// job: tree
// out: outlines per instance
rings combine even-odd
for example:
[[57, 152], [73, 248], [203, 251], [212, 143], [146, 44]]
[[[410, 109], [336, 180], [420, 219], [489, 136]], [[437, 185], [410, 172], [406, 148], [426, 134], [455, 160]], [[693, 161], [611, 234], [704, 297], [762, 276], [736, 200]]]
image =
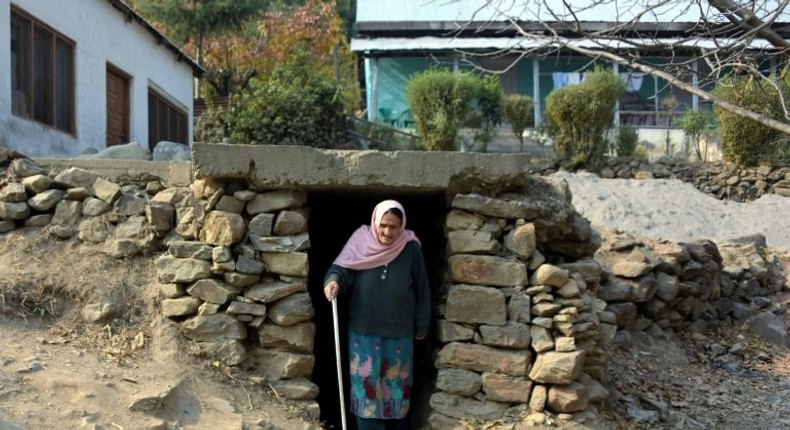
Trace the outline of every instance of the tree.
[[520, 145], [520, 151], [524, 152], [524, 133], [527, 128], [534, 123], [533, 114], [534, 102], [530, 97], [517, 94], [508, 94], [503, 97], [503, 109], [504, 115], [507, 121], [511, 126], [513, 132], [519, 141]]
[[[248, 25], [244, 31], [208, 37], [204, 43], [204, 65], [207, 71], [204, 78], [211, 88], [207, 95], [228, 96], [241, 94], [249, 86], [250, 80], [261, 73], [261, 63], [264, 62], [265, 39], [258, 34], [255, 25]], [[191, 46], [187, 44], [187, 49]]]
[[261, 64], [259, 72], [266, 73], [278, 64], [291, 63], [297, 59], [305, 61], [311, 72], [334, 80], [342, 87], [347, 108], [353, 109], [358, 99], [358, 89], [355, 58], [351, 52], [345, 33], [343, 21], [338, 12], [336, 2], [323, 0], [307, 0], [302, 6], [286, 8], [268, 13], [258, 24], [258, 32], [264, 40], [262, 55], [265, 64]]
[[693, 110], [689, 110], [680, 118], [680, 126], [684, 131], [687, 138], [687, 146], [693, 145], [696, 157], [698, 161], [706, 161], [707, 158], [708, 144], [709, 139], [715, 134], [714, 117], [713, 112]]
[[[169, 37], [193, 53], [199, 65], [204, 66], [204, 43], [207, 38], [214, 37], [227, 31], [241, 28], [245, 23], [259, 15], [267, 7], [267, 0], [135, 0], [131, 3], [142, 14], [155, 23]], [[197, 81], [196, 89], [197, 95], [201, 94], [200, 81]]]
[[240, 28], [245, 22], [260, 15], [265, 9], [267, 5], [267, 0], [135, 0], [142, 14], [162, 24], [167, 35], [182, 45], [192, 41], [195, 47], [195, 56], [199, 64], [203, 66], [203, 46], [205, 38], [218, 35], [227, 30]]
[[[344, 24], [335, 1], [317, 0], [137, 0], [140, 11], [160, 26], [162, 30], [189, 52], [195, 52], [198, 62], [207, 69], [206, 81], [210, 86], [209, 95], [226, 96], [238, 95], [248, 90], [252, 78], [269, 74], [280, 64], [287, 64], [299, 57], [299, 61], [306, 61], [311, 71], [336, 80], [343, 86], [347, 106], [352, 109], [357, 100], [356, 64], [347, 41]], [[353, 3], [347, 0], [342, 2], [344, 11], [353, 10]]]
[[[781, 16], [787, 18], [788, 0], [592, 0], [574, 2], [553, 0], [486, 0], [470, 20], [457, 31], [503, 31], [502, 24], [524, 41], [515, 50], [522, 56], [530, 55], [547, 56], [568, 50], [596, 59], [604, 60], [663, 79], [670, 85], [709, 101], [719, 109], [751, 119], [785, 134], [790, 134], [790, 124], [786, 121], [777, 120], [724, 100], [704, 89], [723, 76], [733, 72], [751, 75], [772, 84], [771, 76], [790, 77], [787, 67], [790, 44], [777, 31], [776, 21]], [[663, 37], [665, 28], [649, 28], [650, 21], [668, 23], [682, 30], [682, 35], [670, 41]], [[659, 63], [643, 60], [644, 52], [661, 52], [666, 61]], [[790, 117], [787, 100], [781, 99], [787, 121]], [[754, 48], [759, 39], [764, 39], [769, 48]], [[700, 59], [706, 70], [701, 71], [693, 65]], [[603, 15], [607, 22], [614, 21], [615, 25], [600, 26]], [[699, 18], [689, 23], [687, 17], [691, 12]], [[766, 55], [777, 61], [760, 62]], [[707, 47], [703, 40], [710, 41]]]

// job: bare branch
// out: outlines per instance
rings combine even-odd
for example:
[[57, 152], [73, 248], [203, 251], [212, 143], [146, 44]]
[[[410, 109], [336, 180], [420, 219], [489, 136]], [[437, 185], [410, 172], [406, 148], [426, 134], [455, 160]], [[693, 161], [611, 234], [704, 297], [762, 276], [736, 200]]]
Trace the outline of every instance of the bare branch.
[[655, 67], [646, 64], [634, 63], [614, 53], [605, 51], [595, 51], [587, 49], [566, 41], [564, 44], [567, 48], [587, 56], [599, 56], [615, 63], [635, 69], [661, 78], [665, 80], [671, 85], [698, 96], [729, 112], [751, 119], [783, 133], [790, 134], [790, 124], [784, 123], [746, 109], [723, 100], [715, 96], [710, 93], [692, 85], [687, 84], [678, 78]]
[[770, 23], [778, 17], [784, 10], [787, 6], [790, 0], [783, 0], [774, 13], [773, 18], [764, 22], [753, 13], [749, 13], [742, 7], [729, 0], [709, 0], [710, 4], [717, 9], [734, 24], [737, 26], [743, 26], [752, 30], [771, 43], [775, 47], [783, 49], [790, 49], [790, 43], [769, 27]]

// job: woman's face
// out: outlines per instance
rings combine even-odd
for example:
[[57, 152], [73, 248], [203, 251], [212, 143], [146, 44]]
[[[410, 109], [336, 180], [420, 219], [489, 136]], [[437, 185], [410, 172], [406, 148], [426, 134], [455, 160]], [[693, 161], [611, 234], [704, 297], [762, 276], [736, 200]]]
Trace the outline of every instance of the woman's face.
[[385, 213], [377, 227], [377, 235], [379, 242], [385, 245], [390, 245], [394, 243], [402, 232], [402, 224], [400, 219], [396, 216], [390, 213]]

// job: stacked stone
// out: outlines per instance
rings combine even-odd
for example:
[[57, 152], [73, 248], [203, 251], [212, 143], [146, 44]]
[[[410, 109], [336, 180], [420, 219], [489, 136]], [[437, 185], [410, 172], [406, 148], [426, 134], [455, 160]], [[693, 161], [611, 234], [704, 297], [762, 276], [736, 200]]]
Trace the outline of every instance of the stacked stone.
[[747, 319], [759, 312], [774, 310], [774, 301], [770, 298], [780, 292], [787, 281], [783, 278], [788, 275], [779, 268], [784, 265], [778, 260], [778, 255], [766, 255], [765, 237], [759, 236], [746, 243], [734, 243], [724, 244], [719, 247], [722, 258], [721, 286], [722, 290], [721, 298], [712, 303], [720, 320], [730, 323], [742, 321]]
[[674, 330], [690, 329], [701, 331], [714, 327], [722, 321], [744, 320], [771, 302], [765, 297], [781, 290], [783, 281], [776, 265], [769, 264], [760, 254], [756, 245], [731, 245], [721, 248], [727, 250], [723, 257], [715, 243], [705, 240], [683, 243], [645, 239], [638, 240], [626, 233], [603, 231], [604, 242], [594, 256], [603, 268], [604, 279], [598, 292], [599, 297], [607, 303], [606, 310], [614, 316], [614, 323], [619, 329], [645, 331], [654, 336], [663, 336]]
[[132, 256], [155, 249], [157, 238], [162, 237], [173, 228], [175, 208], [158, 200], [162, 185], [157, 181], [150, 181], [144, 190], [135, 185], [121, 186], [105, 179], [95, 172], [77, 168], [70, 168], [52, 176], [43, 168], [25, 158], [14, 159], [9, 168], [9, 176], [19, 179], [14, 182], [9, 182], [0, 188], [0, 233], [6, 233], [20, 227], [35, 227], [46, 228], [53, 236], [63, 239], [76, 237], [85, 242], [107, 244], [100, 250], [117, 258]]
[[[185, 336], [192, 340], [195, 353], [232, 365], [244, 365], [256, 369], [277, 393], [279, 397], [301, 402], [312, 413], [318, 416], [318, 387], [309, 380], [315, 360], [313, 353], [315, 326], [311, 321], [314, 311], [307, 290], [308, 261], [306, 251], [310, 245], [307, 227], [306, 192], [295, 190], [260, 191], [248, 189], [242, 183], [210, 179], [197, 179], [193, 184], [195, 204], [179, 213], [179, 223], [175, 230], [181, 240], [170, 242], [168, 252], [155, 261], [165, 298], [162, 303], [163, 315], [178, 320]], [[251, 336], [256, 347], [248, 352], [245, 346]]]
[[770, 193], [790, 197], [790, 167], [778, 166], [740, 167], [734, 164], [721, 162], [701, 164], [691, 163], [680, 158], [663, 157], [652, 163], [631, 157], [615, 157], [607, 159], [607, 164], [599, 173], [602, 178], [644, 179], [657, 178], [680, 179], [693, 185], [699, 190], [719, 199], [727, 199], [740, 202], [753, 200]]
[[562, 248], [576, 241], [576, 249], [592, 249], [589, 227], [570, 207], [542, 207], [538, 200], [523, 195], [502, 195], [492, 198], [474, 194], [459, 194], [452, 200], [452, 208], [446, 219], [449, 282], [442, 294], [438, 323], [438, 339], [444, 344], [438, 352], [435, 363], [438, 373], [435, 392], [429, 401], [433, 410], [429, 422], [433, 428], [453, 428], [461, 419], [500, 420], [519, 422], [529, 413], [534, 422], [543, 422], [548, 411], [560, 414], [563, 419], [583, 419], [591, 404], [608, 397], [600, 381], [606, 356], [598, 345], [600, 318], [606, 304], [593, 296], [601, 268], [589, 257], [573, 261], [549, 249], [549, 237]]

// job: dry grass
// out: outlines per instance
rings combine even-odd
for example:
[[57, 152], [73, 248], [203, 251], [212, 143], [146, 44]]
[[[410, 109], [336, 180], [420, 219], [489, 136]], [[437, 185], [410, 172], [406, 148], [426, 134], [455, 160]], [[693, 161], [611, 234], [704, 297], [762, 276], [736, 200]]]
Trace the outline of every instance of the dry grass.
[[[106, 361], [128, 363], [135, 353], [146, 347], [151, 336], [149, 323], [156, 309], [145, 298], [151, 283], [156, 280], [152, 259], [114, 259], [101, 253], [99, 247], [77, 242], [53, 239], [44, 229], [35, 231], [18, 231], [7, 234], [0, 243], [0, 266], [7, 268], [0, 273], [0, 314], [24, 319], [35, 318], [48, 325], [50, 334], [60, 342], [69, 342], [101, 353]], [[79, 311], [88, 303], [116, 302], [122, 310], [110, 320], [97, 324], [85, 323]]]

